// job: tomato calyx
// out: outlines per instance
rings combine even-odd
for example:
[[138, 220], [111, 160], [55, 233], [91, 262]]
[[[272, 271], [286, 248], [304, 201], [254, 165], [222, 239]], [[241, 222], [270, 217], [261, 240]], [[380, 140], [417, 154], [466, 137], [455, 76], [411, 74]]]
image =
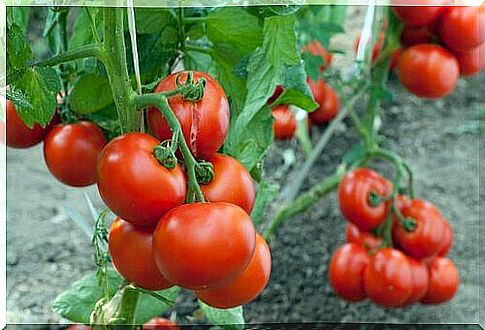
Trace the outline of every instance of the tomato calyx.
[[378, 206], [386, 200], [386, 198], [384, 198], [377, 193], [373, 191], [371, 191], [368, 196], [368, 200], [369, 204], [373, 207], [377, 207]]
[[192, 102], [197, 102], [203, 98], [205, 91], [205, 87], [207, 83], [206, 79], [200, 78], [194, 81], [194, 73], [191, 71], [189, 71], [185, 82], [181, 82], [181, 75], [176, 76], [176, 81], [177, 89], [184, 100]]
[[209, 184], [214, 178], [215, 174], [213, 165], [210, 162], [206, 161], [201, 161], [196, 164], [195, 168], [195, 172], [196, 176], [198, 182], [205, 185]]
[[175, 154], [175, 150], [177, 146], [176, 137], [175, 139], [176, 134], [174, 134], [174, 138], [171, 140], [167, 140], [163, 141], [160, 145], [155, 146], [153, 149], [153, 153], [154, 157], [158, 160], [161, 165], [168, 169], [174, 169], [178, 162], [177, 158]]

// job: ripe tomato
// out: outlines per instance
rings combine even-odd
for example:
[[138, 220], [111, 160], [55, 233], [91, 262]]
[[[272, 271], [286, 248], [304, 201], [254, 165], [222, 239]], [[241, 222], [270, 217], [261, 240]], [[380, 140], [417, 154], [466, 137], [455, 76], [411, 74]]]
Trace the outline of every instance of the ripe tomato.
[[96, 182], [96, 168], [98, 157], [106, 142], [104, 135], [100, 128], [95, 123], [84, 121], [73, 124], [60, 124], [51, 129], [45, 138], [44, 147], [44, 158], [51, 174], [58, 180], [67, 185], [75, 187], [81, 187], [88, 186]]
[[393, 240], [404, 252], [413, 257], [420, 259], [432, 256], [438, 253], [443, 246], [443, 239], [445, 236], [445, 220], [437, 208], [430, 203], [419, 199], [415, 199], [410, 202], [408, 206], [399, 210], [405, 218], [412, 218], [416, 224], [415, 230], [409, 232], [404, 228], [398, 220], [394, 220], [393, 231]]
[[315, 100], [319, 104], [319, 108], [313, 112], [308, 115], [312, 123], [316, 125], [321, 125], [327, 123], [333, 119], [337, 114], [340, 108], [340, 100], [337, 94], [332, 87], [325, 83], [325, 82], [322, 78], [316, 83], [309, 79], [308, 82], [309, 85]]
[[367, 251], [360, 245], [353, 243], [346, 243], [339, 248], [333, 255], [330, 262], [329, 271], [329, 281], [337, 295], [343, 299], [354, 302], [360, 301], [365, 299], [366, 295], [364, 287], [363, 276], [365, 270], [369, 263], [369, 256]]
[[421, 302], [425, 304], [437, 304], [445, 302], [451, 299], [455, 294], [458, 288], [460, 280], [458, 272], [453, 262], [447, 258], [436, 258], [429, 264], [429, 287], [425, 295], [422, 299]]
[[212, 164], [214, 168], [214, 178], [208, 185], [201, 184], [200, 186], [206, 200], [210, 202], [225, 202], [234, 204], [239, 206], [249, 214], [250, 214], [253, 208], [256, 194], [254, 184], [250, 174], [237, 160], [229, 156], [221, 154], [217, 154], [209, 160]]
[[408, 47], [413, 46], [418, 44], [422, 44], [431, 43], [435, 36], [430, 30], [427, 26], [421, 27], [412, 27], [406, 26], [401, 34], [401, 41], [404, 46]]
[[378, 206], [372, 206], [370, 201], [371, 195], [376, 195], [382, 198], [388, 197], [392, 191], [392, 184], [377, 173], [367, 168], [360, 168], [346, 174], [341, 181], [338, 190], [338, 195], [340, 208], [345, 218], [356, 225], [360, 230], [367, 231], [373, 229], [385, 220], [390, 208], [390, 201], [381, 202]]
[[441, 5], [445, 4], [446, 0], [406, 0], [405, 2], [401, 2], [401, 4], [406, 4], [406, 6], [393, 6], [392, 9], [399, 19], [402, 22], [406, 25], [412, 27], [420, 27], [428, 25], [432, 23], [437, 20], [442, 13], [445, 8]]
[[406, 49], [401, 55], [398, 62], [398, 75], [401, 82], [410, 92], [420, 97], [429, 98], [438, 98], [443, 97], [451, 93], [455, 87], [459, 77], [459, 65], [457, 59], [449, 52], [439, 45], [429, 44], [419, 44]]
[[[202, 72], [194, 72], [194, 80], [204, 78], [206, 82], [204, 97], [197, 102], [186, 101], [179, 95], [170, 97], [169, 102], [170, 106], [179, 120], [186, 140], [194, 156], [198, 158], [207, 159], [214, 155], [223, 143], [228, 131], [230, 117], [229, 104], [225, 92], [215, 79], [206, 73]], [[150, 108], [148, 112], [148, 123], [151, 133], [157, 138], [162, 141], [170, 139], [172, 135], [171, 129], [165, 119], [157, 108]], [[176, 88], [176, 79], [180, 74], [180, 81], [184, 83], [187, 76], [187, 71], [172, 74], [161, 81], [155, 90], [156, 93], [172, 90]]]
[[302, 52], [308, 52], [315, 56], [319, 56], [323, 59], [323, 63], [325, 63], [320, 66], [320, 71], [322, 71], [323, 72], [326, 68], [330, 66], [332, 59], [332, 54], [327, 52], [325, 48], [323, 47], [319, 41], [315, 40], [314, 40], [302, 48]]
[[412, 280], [412, 292], [410, 296], [404, 305], [410, 305], [415, 303], [421, 300], [426, 293], [428, 289], [429, 283], [429, 276], [428, 269], [425, 263], [421, 262], [409, 257], [408, 259], [410, 267], [411, 274]]
[[57, 115], [53, 117], [52, 121], [43, 129], [39, 124], [35, 124], [32, 129], [25, 125], [17, 112], [13, 102], [7, 99], [6, 116], [7, 129], [6, 132], [6, 138], [7, 146], [14, 148], [27, 148], [35, 145], [42, 141], [46, 134], [52, 126], [59, 122], [59, 118]]
[[154, 291], [166, 289], [173, 285], [163, 277], [157, 267], [153, 259], [152, 246], [153, 228], [140, 226], [135, 226], [119, 218], [117, 218], [112, 225], [109, 234], [109, 250], [114, 266], [125, 279], [139, 287]]
[[182, 287], [193, 290], [211, 288], [229, 283], [244, 271], [251, 259], [255, 248], [256, 234], [253, 224], [247, 213], [239, 207], [233, 204], [219, 202], [214, 203], [186, 204], [173, 209], [163, 216], [154, 232], [153, 243], [153, 250], [155, 261], [163, 275], [171, 282]]
[[155, 226], [162, 215], [173, 208], [184, 203], [186, 192], [186, 181], [183, 171], [178, 165], [173, 169], [168, 169], [162, 166], [153, 154], [153, 149], [160, 144], [158, 140], [144, 133], [129, 133], [114, 139], [106, 145], [99, 157], [97, 169], [97, 183], [99, 192], [106, 205], [117, 215], [126, 221], [136, 225]]
[[413, 284], [411, 272], [411, 268], [408, 257], [398, 250], [390, 248], [386, 248], [379, 251], [371, 257], [370, 262], [364, 273], [364, 285], [367, 296], [375, 303], [386, 307], [399, 307], [405, 304], [413, 292]]
[[245, 270], [234, 280], [228, 284], [215, 288], [197, 291], [196, 293], [199, 299], [210, 306], [218, 308], [231, 308], [249, 303], [257, 297], [264, 289], [269, 280], [271, 269], [271, 254], [267, 243], [261, 235], [257, 233], [256, 238], [256, 246], [251, 261]]
[[275, 90], [273, 95], [270, 98], [267, 103], [270, 104], [271, 104], [276, 101], [283, 92], [284, 90], [283, 86], [279, 85], [278, 85]]
[[91, 330], [92, 328], [86, 325], [82, 324], [74, 324], [70, 325], [67, 329], [68, 330]]
[[478, 73], [485, 68], [485, 42], [479, 46], [462, 52], [454, 52], [459, 64], [460, 68], [460, 72], [462, 76], [470, 76], [474, 75]]
[[169, 320], [164, 318], [159, 317], [155, 317], [143, 325], [142, 328], [144, 330], [180, 330], [180, 329], [176, 324]]
[[[385, 38], [385, 34], [384, 32], [380, 32], [378, 36], [378, 38], [372, 50], [372, 61], [374, 62], [378, 57], [382, 49]], [[359, 34], [356, 38], [354, 44], [354, 50], [357, 54], [358, 48], [358, 46], [360, 42], [361, 36], [360, 32]]]
[[281, 140], [285, 139], [289, 139], [293, 137], [296, 131], [297, 125], [296, 119], [294, 113], [289, 110], [288, 106], [284, 105], [279, 105], [272, 110], [272, 114], [274, 118], [274, 123], [273, 127], [275, 139], [279, 139]]
[[375, 236], [370, 232], [365, 231], [361, 231], [358, 227], [351, 223], [348, 222], [346, 232], [346, 241], [349, 243], [355, 243], [363, 247], [368, 250], [374, 250], [380, 247], [383, 242], [382, 238]]
[[442, 41], [451, 49], [455, 51], [464, 51], [473, 48], [478, 47], [481, 43], [485, 42], [485, 6], [475, 7], [455, 6], [451, 6], [446, 8], [441, 19], [440, 30], [440, 36]]
[[444, 226], [444, 230], [445, 229], [441, 247], [438, 253], [439, 256], [442, 257], [446, 256], [450, 250], [452, 246], [453, 240], [453, 231], [448, 221], [443, 222]]

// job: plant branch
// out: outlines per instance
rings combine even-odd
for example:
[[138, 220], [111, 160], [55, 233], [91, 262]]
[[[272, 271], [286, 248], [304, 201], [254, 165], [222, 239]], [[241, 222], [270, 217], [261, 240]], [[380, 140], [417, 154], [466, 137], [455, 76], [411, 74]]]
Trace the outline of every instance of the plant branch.
[[90, 44], [73, 49], [66, 52], [62, 54], [56, 55], [48, 59], [38, 61], [31, 63], [31, 66], [54, 66], [65, 63], [81, 59], [90, 58], [94, 57], [101, 60], [103, 56], [101, 49], [98, 45], [94, 44]]

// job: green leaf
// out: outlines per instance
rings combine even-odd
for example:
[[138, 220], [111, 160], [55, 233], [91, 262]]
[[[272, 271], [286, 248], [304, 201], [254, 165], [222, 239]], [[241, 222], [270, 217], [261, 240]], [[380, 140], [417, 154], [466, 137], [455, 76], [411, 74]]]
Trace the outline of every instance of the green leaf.
[[[160, 315], [174, 306], [172, 306], [150, 295], [141, 292], [135, 316], [135, 324], [143, 324], [155, 317]], [[161, 291], [155, 291], [155, 293], [164, 297], [171, 301], [176, 301], [178, 295], [180, 291], [179, 287], [174, 286], [168, 289]]]
[[59, 77], [55, 69], [44, 67], [33, 67], [25, 70], [20, 78], [11, 85], [13, 91], [22, 93], [29, 102], [31, 106], [25, 106], [25, 104], [15, 104], [19, 115], [28, 127], [33, 127], [36, 122], [43, 126], [47, 125], [51, 120], [56, 111], [57, 103], [57, 95], [60, 89], [60, 82]]
[[250, 14], [246, 11], [240, 8], [234, 7], [226, 7], [214, 11], [208, 15], [206, 26], [208, 38], [215, 44], [230, 44], [236, 51], [241, 56], [251, 52], [259, 46], [261, 45], [263, 38], [262, 30], [258, 23], [258, 18]]
[[45, 20], [44, 29], [42, 35], [43, 38], [47, 37], [53, 29], [57, 23], [58, 18], [59, 16], [59, 12], [57, 11], [51, 9], [53, 8], [49, 8], [47, 11], [47, 15]]
[[264, 30], [264, 37], [263, 47], [267, 58], [270, 63], [276, 66], [283, 66], [284, 64], [291, 65], [298, 65], [301, 61], [300, 55], [297, 44], [296, 36], [294, 31], [295, 19], [293, 16], [273, 16], [265, 19]]
[[244, 329], [244, 325], [245, 323], [243, 314], [243, 310], [242, 306], [234, 308], [228, 309], [218, 309], [207, 305], [199, 300], [199, 306], [206, 316], [210, 324], [214, 325], [221, 326], [225, 329], [232, 330], [237, 330]]
[[361, 143], [357, 144], [355, 144], [351, 147], [349, 151], [347, 151], [343, 158], [343, 162], [346, 164], [350, 165], [354, 163], [355, 161], [359, 160], [364, 157], [366, 153], [366, 149], [364, 145]]
[[[136, 8], [135, 11], [136, 28], [138, 34], [149, 34], [163, 31], [163, 30], [169, 26], [174, 26], [177, 24], [176, 17], [173, 11], [169, 9], [141, 8]], [[127, 23], [125, 26], [128, 27]]]
[[19, 6], [15, 7], [7, 7], [7, 17], [8, 25], [14, 24], [21, 28], [22, 32], [25, 33], [27, 32], [29, 21], [30, 7], [22, 6]]
[[251, 213], [251, 218], [257, 226], [262, 220], [264, 216], [265, 211], [267, 210], [267, 206], [273, 201], [278, 194], [280, 189], [280, 185], [276, 183], [271, 183], [263, 179], [259, 182], [256, 200], [253, 209]]
[[[28, 42], [25, 37], [24, 33], [20, 27], [15, 24], [11, 24], [7, 29], [7, 76], [11, 79], [18, 79], [22, 72], [27, 66], [28, 61], [32, 59], [33, 55], [32, 51]], [[8, 84], [12, 83], [9, 80]]]
[[105, 108], [93, 113], [88, 114], [84, 117], [96, 123], [100, 127], [102, 128], [108, 141], [122, 134], [120, 124], [119, 122], [115, 105], [114, 106], [114, 102]]
[[113, 99], [109, 81], [106, 77], [102, 77], [92, 74], [86, 74], [81, 76], [74, 86], [69, 96], [70, 103], [72, 110], [80, 114], [88, 114], [102, 109], [113, 103]]
[[309, 77], [314, 81], [318, 81], [321, 77], [321, 73], [320, 69], [325, 63], [324, 59], [320, 56], [318, 55], [314, 55], [309, 52], [305, 52], [302, 54], [302, 58], [305, 64], [305, 69]]
[[[95, 39], [94, 38], [92, 30], [90, 24], [90, 18], [88, 13], [85, 8], [80, 8], [75, 22], [73, 28], [73, 32], [68, 44], [68, 49], [74, 49], [81, 46], [93, 43]], [[92, 15], [96, 15], [97, 9], [93, 8], [89, 8]]]

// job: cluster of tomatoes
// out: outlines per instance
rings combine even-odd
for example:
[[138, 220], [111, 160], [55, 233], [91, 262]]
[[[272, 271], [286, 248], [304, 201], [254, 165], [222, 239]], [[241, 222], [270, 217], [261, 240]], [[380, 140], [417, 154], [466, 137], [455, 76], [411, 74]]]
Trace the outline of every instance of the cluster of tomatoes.
[[421, 199], [411, 199], [403, 195], [398, 195], [396, 199], [397, 212], [392, 207], [391, 194], [393, 190], [393, 184], [375, 172], [367, 168], [358, 168], [346, 174], [339, 185], [338, 195], [341, 211], [348, 222], [346, 236], [347, 242], [334, 253], [330, 261], [329, 274], [330, 283], [339, 297], [348, 301], [357, 302], [368, 298], [375, 303], [387, 307], [403, 307], [419, 302], [426, 304], [438, 304], [450, 300], [458, 290], [459, 276], [453, 261], [445, 257], [452, 246], [453, 234], [451, 226], [434, 205]]
[[[230, 116], [228, 100], [221, 86], [207, 73], [193, 72], [194, 79], [204, 79], [206, 83], [203, 97], [197, 101], [186, 100], [180, 95], [168, 97], [169, 104], [180, 123], [183, 134], [193, 157], [212, 163], [213, 178], [200, 183], [200, 189], [207, 202], [186, 204], [189, 181], [186, 177], [186, 169], [178, 162], [171, 168], [164, 167], [155, 152], [164, 144], [160, 142], [172, 139], [172, 131], [157, 108], [148, 109], [148, 123], [152, 135], [137, 132], [124, 134], [106, 143], [103, 133], [94, 123], [80, 122], [73, 124], [50, 124], [44, 129], [37, 125], [32, 130], [25, 126], [10, 102], [7, 114], [8, 146], [27, 147], [44, 140], [44, 155], [49, 169], [54, 176], [66, 184], [79, 187], [96, 183], [103, 201], [117, 217], [110, 230], [109, 249], [114, 266], [125, 279], [140, 287], [151, 290], [161, 290], [176, 285], [195, 291], [200, 300], [214, 307], [229, 308], [245, 304], [256, 298], [268, 282], [271, 269], [271, 257], [268, 245], [254, 227], [250, 216], [255, 200], [255, 187], [249, 172], [234, 158], [218, 153], [228, 132]], [[155, 92], [165, 92], [177, 89], [179, 81], [187, 79], [188, 72], [171, 74], [160, 82]]]
[[[308, 78], [308, 83], [312, 92], [313, 96], [319, 107], [314, 111], [309, 114], [309, 128], [312, 125], [324, 125], [331, 121], [337, 115], [340, 108], [340, 100], [338, 95], [334, 89], [321, 78], [316, 82]], [[297, 128], [297, 124], [295, 114], [290, 110], [288, 105], [278, 105], [272, 110], [272, 114], [275, 120], [273, 129], [274, 129], [275, 138], [280, 140], [292, 138], [295, 134]], [[317, 41], [313, 41], [301, 49], [303, 52], [307, 52], [315, 56], [320, 56], [324, 64], [321, 65], [320, 72], [322, 72], [331, 64], [332, 58], [332, 54], [327, 52], [323, 46]], [[269, 99], [268, 103], [271, 104], [282, 94], [284, 90], [282, 86], [278, 86], [275, 91], [273, 96]]]
[[[170, 330], [180, 330], [180, 328], [173, 322], [167, 319], [159, 317], [156, 317], [150, 320], [141, 327], [142, 330], [155, 330], [159, 329]], [[88, 326], [81, 324], [72, 324], [66, 329], [69, 330], [92, 330], [92, 328]]]
[[401, 36], [402, 47], [397, 64], [398, 75], [401, 82], [411, 93], [424, 98], [440, 98], [449, 94], [454, 90], [460, 75], [465, 76], [475, 75], [485, 67], [485, 7], [449, 6], [439, 6], [445, 4], [446, 0], [434, 0], [425, 2], [437, 6], [399, 6], [393, 7], [393, 11], [405, 26]]

